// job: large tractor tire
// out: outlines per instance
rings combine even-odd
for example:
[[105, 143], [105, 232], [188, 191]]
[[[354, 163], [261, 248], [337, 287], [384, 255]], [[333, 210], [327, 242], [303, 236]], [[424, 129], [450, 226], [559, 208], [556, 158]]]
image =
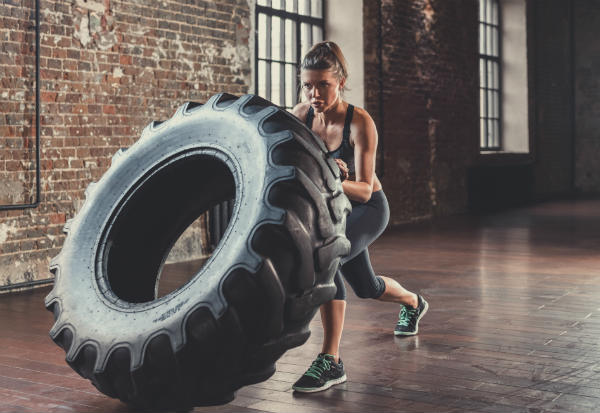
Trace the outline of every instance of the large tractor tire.
[[[345, 236], [345, 222], [351, 207], [342, 190], [337, 164], [326, 155], [324, 144], [291, 114], [258, 97], [218, 94], [205, 104], [185, 103], [168, 122], [152, 122], [131, 149], [118, 151], [107, 173], [86, 191], [86, 200], [78, 215], [65, 226], [67, 235], [62, 251], [50, 264], [56, 283], [44, 302], [56, 319], [49, 336], [65, 350], [67, 363], [103, 393], [142, 408], [182, 408], [231, 402], [238, 388], [265, 380], [275, 372], [275, 363], [286, 350], [303, 344], [309, 337], [308, 325], [319, 305], [333, 298], [336, 290], [333, 280], [340, 258], [349, 252], [349, 243]], [[211, 207], [228, 199], [235, 199], [230, 223], [209, 260], [189, 282], [165, 296], [156, 299], [157, 280], [169, 250], [186, 227]]]

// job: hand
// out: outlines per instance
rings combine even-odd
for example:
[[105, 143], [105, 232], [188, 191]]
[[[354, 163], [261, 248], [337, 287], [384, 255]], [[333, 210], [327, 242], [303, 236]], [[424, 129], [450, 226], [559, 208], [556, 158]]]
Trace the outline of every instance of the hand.
[[346, 163], [341, 159], [334, 159], [337, 164], [340, 170], [340, 177], [341, 181], [348, 179], [349, 175], [349, 170]]

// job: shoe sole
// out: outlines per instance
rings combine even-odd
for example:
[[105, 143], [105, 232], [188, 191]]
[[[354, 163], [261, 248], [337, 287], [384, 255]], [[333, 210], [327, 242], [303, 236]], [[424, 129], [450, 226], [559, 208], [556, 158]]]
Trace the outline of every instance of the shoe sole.
[[418, 332], [418, 324], [422, 317], [427, 313], [429, 306], [427, 301], [424, 301], [425, 305], [424, 309], [423, 310], [419, 316], [416, 323], [416, 328], [414, 332], [400, 332], [394, 331], [394, 335], [397, 336], [412, 336], [417, 334]]
[[340, 384], [346, 381], [347, 377], [345, 373], [343, 376], [337, 379], [326, 382], [322, 387], [314, 388], [292, 387], [293, 390], [296, 391], [304, 393], [310, 393], [322, 391], [326, 390], [335, 385]]

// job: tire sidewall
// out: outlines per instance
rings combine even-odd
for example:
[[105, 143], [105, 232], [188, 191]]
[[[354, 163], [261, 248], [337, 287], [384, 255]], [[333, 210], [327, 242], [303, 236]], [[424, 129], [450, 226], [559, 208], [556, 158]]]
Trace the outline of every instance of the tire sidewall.
[[[185, 343], [185, 318], [200, 306], [208, 307], [216, 319], [224, 312], [227, 305], [222, 293], [221, 285], [229, 272], [240, 266], [255, 273], [262, 259], [251, 249], [250, 244], [257, 222], [264, 222], [265, 213], [270, 213], [273, 222], [282, 221], [285, 213], [269, 205], [265, 195], [268, 191], [263, 182], [273, 166], [268, 154], [268, 146], [261, 130], [251, 118], [265, 118], [265, 111], [277, 111], [273, 106], [253, 115], [246, 115], [237, 104], [221, 110], [213, 104], [211, 108], [202, 108], [190, 114], [182, 111], [135, 144], [111, 167], [94, 188], [76, 219], [77, 230], [68, 235], [61, 253], [61, 269], [68, 268], [69, 277], [56, 276], [59, 289], [70, 292], [60, 294], [61, 318], [68, 319], [74, 336], [95, 338], [82, 341], [75, 337], [78, 346], [69, 352], [75, 354], [84, 345], [93, 344], [99, 352], [110, 352], [121, 346], [129, 347], [132, 355], [132, 367], [140, 366], [145, 344], [158, 334], [168, 333], [175, 351]], [[152, 302], [136, 304], [119, 302], [107, 289], [98, 252], [103, 247], [103, 239], [123, 204], [143, 182], [178, 159], [199, 154], [214, 156], [225, 162], [236, 180], [236, 197], [231, 222], [221, 242], [211, 257], [196, 276], [184, 286], [173, 292]], [[108, 359], [106, 354], [97, 362]], [[105, 366], [95, 366], [101, 370]]]

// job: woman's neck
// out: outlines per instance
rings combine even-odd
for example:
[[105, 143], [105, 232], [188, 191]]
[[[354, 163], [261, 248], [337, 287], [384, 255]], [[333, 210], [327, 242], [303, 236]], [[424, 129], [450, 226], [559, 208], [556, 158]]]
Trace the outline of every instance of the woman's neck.
[[325, 111], [321, 113], [314, 114], [326, 125], [334, 123], [339, 122], [340, 118], [343, 117], [345, 118], [346, 107], [346, 103], [342, 100], [341, 95], [334, 104], [330, 108]]

